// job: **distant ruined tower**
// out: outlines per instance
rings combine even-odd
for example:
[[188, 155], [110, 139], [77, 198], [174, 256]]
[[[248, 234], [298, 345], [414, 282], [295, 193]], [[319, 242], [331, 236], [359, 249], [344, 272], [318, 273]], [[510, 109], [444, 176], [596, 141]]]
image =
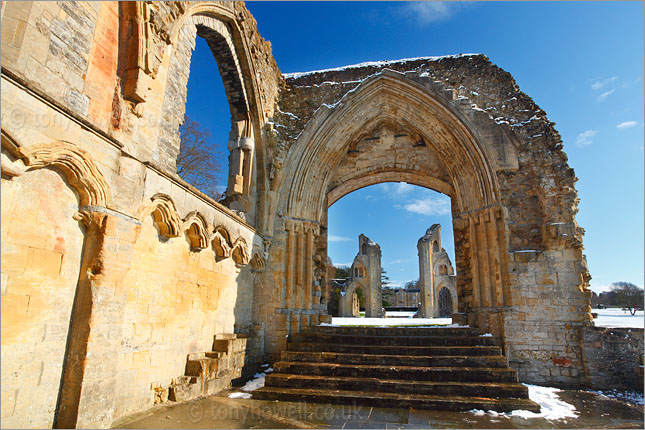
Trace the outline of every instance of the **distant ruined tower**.
[[426, 318], [449, 317], [457, 310], [456, 278], [453, 267], [446, 252], [442, 247], [441, 240], [441, 226], [434, 223], [418, 241], [417, 245], [419, 260], [419, 282], [421, 302], [419, 307], [418, 316]]
[[350, 271], [350, 277], [345, 284], [344, 290], [341, 294], [339, 305], [339, 316], [344, 317], [359, 316], [358, 312], [354, 303], [357, 289], [361, 289], [365, 298], [365, 317], [383, 317], [382, 301], [381, 296], [381, 253], [380, 246], [361, 233], [359, 236], [359, 251], [352, 264]]

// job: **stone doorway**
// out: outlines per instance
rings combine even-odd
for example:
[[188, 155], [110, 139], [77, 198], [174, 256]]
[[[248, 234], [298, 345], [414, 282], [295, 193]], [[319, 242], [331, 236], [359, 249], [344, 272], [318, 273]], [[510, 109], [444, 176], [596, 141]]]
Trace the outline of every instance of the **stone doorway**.
[[[455, 246], [456, 300], [461, 321], [491, 334], [499, 341], [509, 359], [529, 381], [579, 383], [580, 373], [556, 369], [550, 355], [535, 350], [535, 343], [547, 337], [556, 357], [564, 350], [571, 367], [582, 369], [582, 341], [578, 329], [589, 322], [589, 292], [585, 288], [587, 271], [583, 261], [574, 205], [556, 192], [543, 192], [550, 182], [573, 190], [568, 167], [546, 153], [558, 154], [558, 149], [530, 152], [527, 137], [469, 101], [467, 93], [449, 89], [441, 81], [424, 72], [410, 71], [408, 63], [393, 65], [402, 71], [357, 67], [327, 73], [319, 72], [287, 79], [287, 88], [279, 108], [289, 116], [278, 120], [288, 133], [278, 132], [283, 151], [276, 155], [281, 162], [273, 180], [275, 217], [267, 285], [285, 274], [280, 303], [274, 303], [281, 316], [267, 321], [266, 329], [277, 339], [326, 319], [326, 292], [319, 287], [327, 282], [322, 263], [327, 261], [327, 210], [334, 202], [357, 189], [385, 182], [404, 182], [438, 191], [450, 197]], [[427, 70], [464, 80], [461, 74], [452, 75], [442, 67], [451, 64], [474, 80], [462, 84], [475, 86], [490, 79], [479, 76], [486, 67], [475, 59], [459, 57], [436, 63], [429, 59], [422, 64]], [[342, 82], [348, 92], [326, 91], [322, 88], [327, 81]], [[506, 93], [486, 88], [503, 99], [485, 101], [501, 108]], [[528, 98], [504, 80], [504, 91], [516, 92], [516, 100]], [[537, 286], [547, 291], [540, 299], [530, 299]], [[285, 345], [272, 343], [266, 352], [277, 354]], [[571, 311], [559, 312], [563, 297], [570, 305]], [[529, 173], [539, 158], [540, 172]], [[388, 227], [396, 235], [396, 225]], [[528, 101], [524, 108], [535, 108]], [[524, 116], [519, 110], [511, 115]]]
[[452, 298], [449, 289], [445, 287], [440, 290], [438, 300], [439, 313], [439, 317], [444, 318], [451, 317], [452, 313]]

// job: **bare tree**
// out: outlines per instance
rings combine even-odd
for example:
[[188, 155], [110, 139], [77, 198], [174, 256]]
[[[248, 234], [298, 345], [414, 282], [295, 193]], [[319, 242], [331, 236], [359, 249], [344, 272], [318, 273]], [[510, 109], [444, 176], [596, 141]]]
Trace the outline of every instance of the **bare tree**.
[[644, 292], [643, 288], [641, 288], [632, 283], [620, 281], [621, 282], [614, 282], [611, 286], [611, 290], [617, 293], [617, 304], [620, 306], [629, 310], [631, 315], [635, 314], [638, 309], [643, 309]]
[[201, 127], [199, 123], [190, 120], [189, 116], [184, 116], [184, 123], [179, 127], [180, 137], [180, 152], [177, 158], [177, 174], [190, 184], [204, 193], [217, 200], [221, 198], [222, 194], [218, 191], [219, 185], [217, 175], [222, 171], [222, 167], [218, 160], [221, 155], [217, 150], [211, 140], [211, 134], [209, 130]]

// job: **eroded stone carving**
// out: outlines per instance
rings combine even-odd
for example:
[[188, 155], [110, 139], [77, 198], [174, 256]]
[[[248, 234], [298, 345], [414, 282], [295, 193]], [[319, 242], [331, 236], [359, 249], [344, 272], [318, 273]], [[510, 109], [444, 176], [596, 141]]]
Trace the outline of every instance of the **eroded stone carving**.
[[241, 266], [248, 264], [250, 259], [248, 247], [246, 241], [240, 237], [236, 241], [232, 248], [231, 255], [232, 259], [235, 261], [236, 265]]
[[155, 78], [163, 59], [165, 48], [170, 42], [170, 29], [175, 20], [184, 12], [185, 6], [182, 2], [170, 2], [160, 3], [148, 1], [138, 1], [136, 2], [125, 2], [121, 7], [122, 37], [122, 43], [128, 46], [128, 55], [125, 73], [124, 92], [124, 97], [136, 103], [145, 101], [150, 81]]
[[56, 168], [62, 172], [70, 185], [78, 191], [80, 198], [80, 205], [85, 206], [89, 205], [94, 206], [106, 207], [110, 198], [109, 186], [101, 173], [95, 165], [88, 153], [72, 143], [61, 141], [51, 143], [18, 148], [29, 171], [30, 170], [46, 167]]
[[155, 224], [159, 230], [160, 236], [165, 236], [170, 238], [179, 236], [181, 229], [182, 223], [177, 212], [175, 205], [170, 196], [161, 193], [157, 193], [151, 199], [151, 203], [142, 208], [140, 219], [141, 220], [148, 215], [152, 215]]
[[253, 250], [253, 254], [251, 258], [250, 263], [253, 269], [257, 271], [259, 271], [264, 270], [265, 266], [265, 261], [262, 255], [262, 253], [259, 247], [254, 245]]
[[222, 259], [230, 257], [231, 255], [232, 246], [229, 233], [223, 226], [219, 226], [214, 229], [212, 244], [217, 260]]
[[202, 215], [195, 211], [193, 211], [187, 215], [182, 225], [181, 230], [185, 232], [191, 244], [191, 249], [196, 250], [200, 250], [208, 247], [209, 245], [208, 224]]
[[27, 167], [22, 160], [11, 160], [7, 154], [3, 151], [1, 155], [1, 165], [2, 175], [10, 177], [14, 177], [22, 175], [26, 170], [27, 172]]

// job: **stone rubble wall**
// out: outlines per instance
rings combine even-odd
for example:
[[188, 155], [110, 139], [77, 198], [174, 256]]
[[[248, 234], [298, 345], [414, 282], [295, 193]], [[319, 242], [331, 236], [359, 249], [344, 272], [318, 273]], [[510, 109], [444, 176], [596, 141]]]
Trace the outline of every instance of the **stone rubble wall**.
[[644, 330], [637, 328], [621, 328], [585, 327], [584, 332], [585, 349], [584, 347], [585, 360], [591, 382], [591, 386], [595, 389], [606, 390], [616, 389], [643, 392], [643, 372]]

